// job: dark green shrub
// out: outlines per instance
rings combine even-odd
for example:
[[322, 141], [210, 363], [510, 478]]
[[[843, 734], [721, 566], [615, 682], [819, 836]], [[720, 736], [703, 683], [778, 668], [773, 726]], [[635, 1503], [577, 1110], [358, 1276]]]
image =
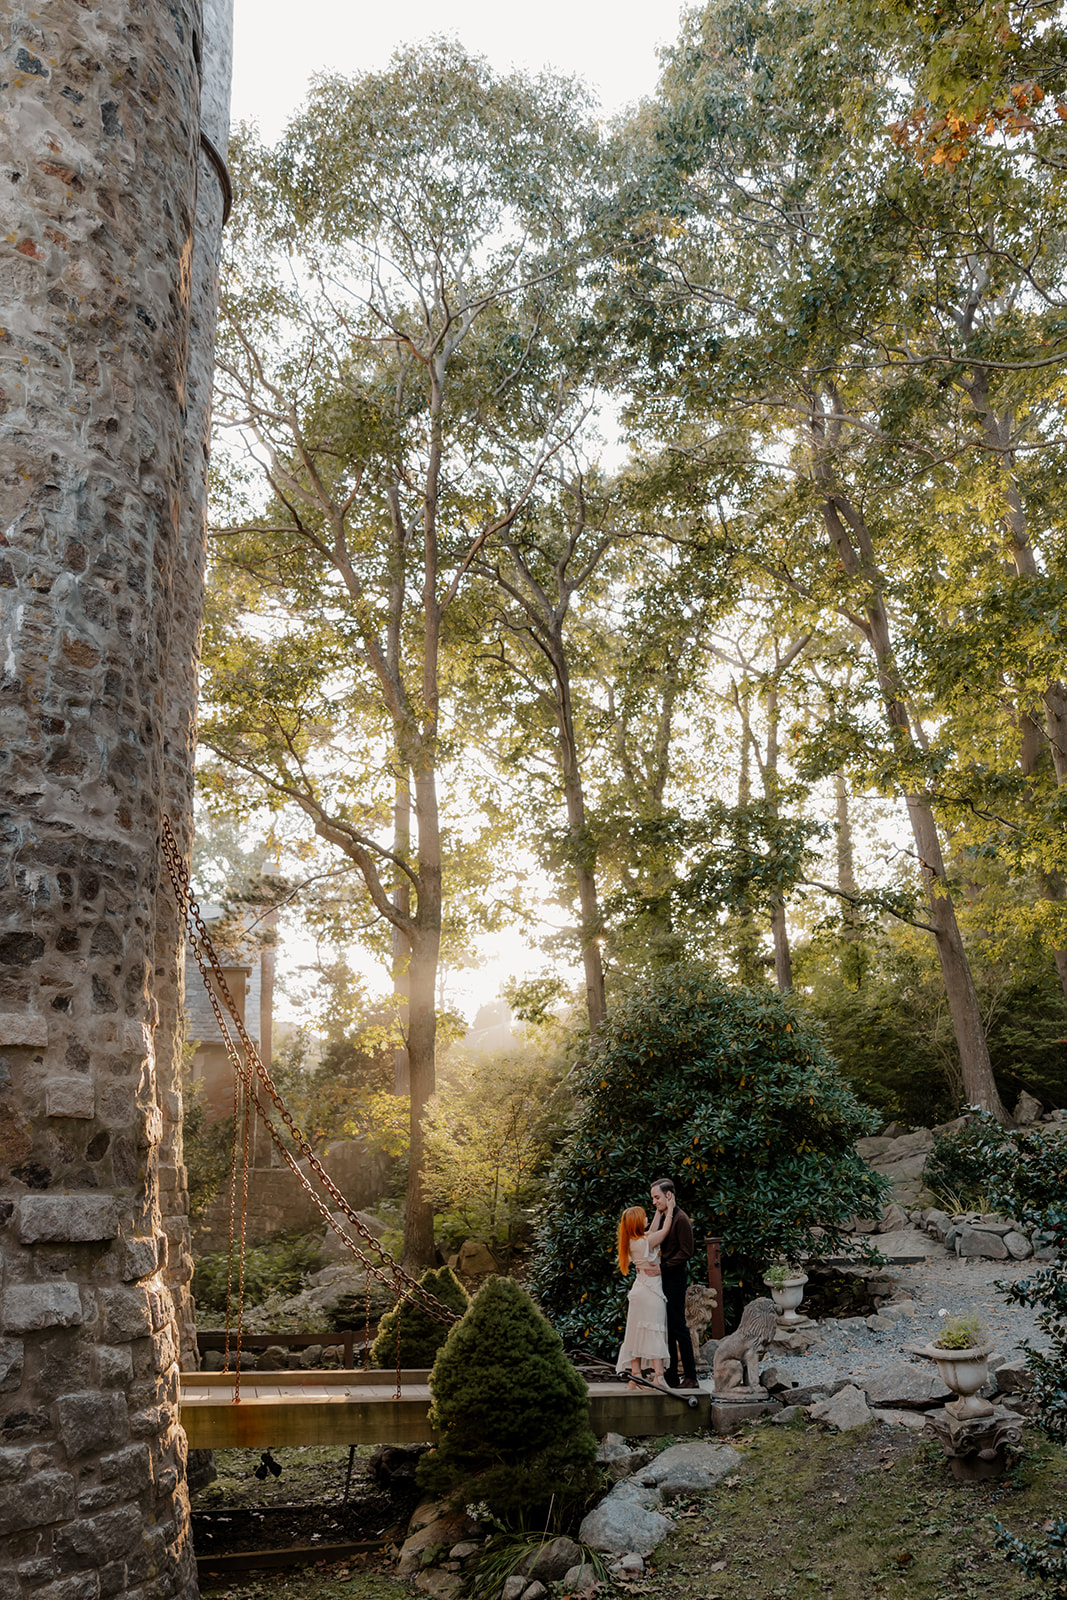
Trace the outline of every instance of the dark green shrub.
[[[245, 1253], [244, 1302], [246, 1308], [256, 1306], [273, 1293], [289, 1296], [298, 1293], [305, 1278], [320, 1268], [322, 1263], [322, 1241], [302, 1234], [282, 1235], [264, 1245], [248, 1248]], [[196, 1262], [192, 1286], [197, 1308], [198, 1325], [206, 1328], [226, 1315], [227, 1251], [204, 1253]], [[236, 1316], [238, 1264], [235, 1256], [233, 1270], [231, 1320]]]
[[[435, 1319], [408, 1293], [395, 1308], [383, 1316], [371, 1350], [371, 1363], [374, 1367], [391, 1368], [397, 1366], [399, 1325], [399, 1360], [402, 1368], [428, 1368], [432, 1366], [438, 1351], [448, 1336], [451, 1326]], [[462, 1317], [469, 1305], [469, 1295], [451, 1268], [446, 1266], [439, 1269], [426, 1269], [418, 1282], [447, 1307]]]
[[506, 1520], [544, 1515], [551, 1504], [556, 1523], [582, 1504], [597, 1486], [596, 1441], [588, 1425], [586, 1384], [565, 1357], [560, 1338], [519, 1285], [511, 1278], [493, 1277], [479, 1290], [463, 1320], [453, 1328], [437, 1357], [430, 1382], [433, 1400], [429, 1417], [440, 1442], [418, 1464], [418, 1483], [432, 1494], [462, 1496], [464, 1502], [485, 1502], [496, 1517]]
[[855, 1153], [854, 1141], [874, 1128], [873, 1115], [858, 1102], [813, 1030], [801, 1021], [792, 1003], [770, 992], [731, 989], [709, 968], [695, 964], [659, 969], [618, 1000], [578, 1079], [582, 1108], [552, 1177], [534, 1277], [535, 1292], [567, 1344], [588, 1344], [613, 1356], [625, 1326], [626, 1286], [614, 1260], [615, 1225], [623, 1207], [648, 1203], [649, 1182], [658, 1176], [672, 1176], [696, 1230], [695, 1276], [703, 1275], [704, 1236], [722, 1236], [729, 1317], [761, 1289], [760, 1272], [776, 1256], [794, 1260], [807, 1253], [833, 1253], [852, 1213], [878, 1213], [885, 1185]]
[[979, 1118], [963, 1128], [936, 1137], [923, 1171], [923, 1184], [940, 1200], [955, 1210], [967, 1210], [988, 1200], [991, 1175], [990, 1152], [1005, 1145], [1008, 1137], [1007, 1132], [991, 1118], [988, 1125]]
[[[1034, 1421], [1054, 1441], [1067, 1444], [1067, 1134], [1049, 1129], [1017, 1130], [1005, 1135], [990, 1115], [981, 1112], [974, 1125], [975, 1159], [984, 1161], [989, 1196], [995, 1208], [1029, 1230], [1039, 1230], [1059, 1251], [1058, 1260], [1020, 1280], [999, 1285], [1009, 1301], [1038, 1309], [1037, 1325], [1049, 1338], [1049, 1350], [1042, 1352], [1026, 1341], [1021, 1341], [1033, 1377]], [[1067, 1522], [1056, 1522], [1043, 1545], [1021, 1540], [998, 1524], [998, 1544], [1026, 1572], [1043, 1580], [1056, 1600], [1067, 1600]]]

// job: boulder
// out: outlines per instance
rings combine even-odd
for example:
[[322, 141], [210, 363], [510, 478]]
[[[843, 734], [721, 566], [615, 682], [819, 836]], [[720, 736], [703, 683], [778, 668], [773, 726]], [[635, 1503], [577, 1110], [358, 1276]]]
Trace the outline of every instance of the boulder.
[[892, 1302], [884, 1307], [881, 1314], [886, 1315], [893, 1314], [898, 1318], [910, 1318], [918, 1314], [920, 1308], [913, 1299], [906, 1298], [901, 1300]]
[[1009, 1259], [1009, 1252], [1000, 1234], [969, 1225], [963, 1225], [957, 1232], [955, 1246], [957, 1255], [965, 1257], [999, 1260]]
[[1042, 1105], [1037, 1099], [1024, 1090], [1020, 1095], [1013, 1113], [1015, 1123], [1021, 1127], [1031, 1126], [1042, 1117]]
[[645, 1563], [643, 1557], [635, 1551], [629, 1551], [622, 1555], [609, 1569], [612, 1576], [621, 1579], [626, 1582], [632, 1582], [643, 1577], [645, 1570]]
[[256, 1362], [257, 1369], [262, 1371], [283, 1370], [287, 1368], [288, 1350], [282, 1345], [271, 1345], [264, 1350]]
[[839, 1431], [848, 1431], [874, 1420], [864, 1392], [850, 1383], [830, 1399], [814, 1403], [808, 1410], [809, 1418], [823, 1425], [835, 1427]]
[[565, 1595], [572, 1596], [582, 1596], [592, 1594], [598, 1586], [597, 1572], [591, 1563], [583, 1562], [572, 1567], [564, 1576], [562, 1588]]
[[1033, 1253], [1033, 1247], [1029, 1239], [1019, 1231], [1013, 1230], [1003, 1236], [1003, 1242], [1010, 1256], [1014, 1259], [1019, 1260], [1028, 1259]]
[[545, 1582], [553, 1582], [563, 1578], [574, 1564], [581, 1561], [581, 1550], [574, 1540], [566, 1536], [558, 1536], [524, 1559], [517, 1570], [529, 1579]]
[[[322, 1249], [322, 1259], [325, 1264], [341, 1262], [356, 1264], [356, 1259], [332, 1227], [328, 1227]], [[384, 1235], [385, 1227], [379, 1220], [364, 1212], [357, 1212], [360, 1221], [373, 1238], [380, 1240]], [[359, 1232], [342, 1212], [333, 1212], [332, 1219], [344, 1230], [357, 1246], [361, 1246], [362, 1242]]]
[[878, 1313], [867, 1317], [865, 1321], [869, 1330], [876, 1333], [880, 1333], [892, 1331], [896, 1319]]
[[201, 1370], [215, 1373], [224, 1371], [224, 1355], [222, 1351], [214, 1350], [209, 1350], [204, 1353], [201, 1363]]
[[668, 1500], [680, 1494], [712, 1488], [721, 1478], [743, 1466], [742, 1457], [730, 1446], [720, 1442], [694, 1441], [675, 1445], [660, 1453], [639, 1475], [641, 1484], [647, 1488], [655, 1488]]
[[601, 1440], [596, 1459], [605, 1469], [609, 1478], [614, 1482], [635, 1474], [651, 1460], [650, 1451], [643, 1449], [634, 1449], [618, 1434], [609, 1433]]
[[883, 1368], [860, 1381], [870, 1406], [893, 1409], [923, 1409], [942, 1405], [953, 1398], [953, 1392], [942, 1383], [933, 1362], [921, 1366], [910, 1362], [899, 1362], [889, 1367]]
[[889, 1234], [907, 1229], [909, 1225], [908, 1213], [897, 1203], [892, 1202], [884, 1207], [879, 1220], [879, 1232]]
[[928, 1233], [941, 1242], [944, 1242], [946, 1235], [952, 1227], [952, 1221], [948, 1214], [936, 1207], [929, 1207], [922, 1214], [923, 1225]]
[[779, 1426], [785, 1426], [797, 1419], [806, 1416], [804, 1405], [796, 1404], [789, 1404], [782, 1407], [771, 1419], [772, 1425]]
[[635, 1483], [634, 1479], [627, 1479], [613, 1488], [605, 1499], [584, 1518], [579, 1529], [579, 1541], [592, 1549], [617, 1556], [633, 1550], [643, 1555], [650, 1553], [672, 1530], [672, 1522], [658, 1509], [660, 1498], [658, 1489], [648, 1490]]
[[500, 1600], [522, 1600], [523, 1593], [527, 1587], [527, 1579], [519, 1574], [514, 1574], [506, 1578], [500, 1592]]
[[315, 1369], [321, 1362], [324, 1348], [320, 1343], [306, 1347], [299, 1355], [299, 1365], [305, 1369]]
[[443, 1553], [450, 1551], [456, 1544], [478, 1532], [478, 1525], [462, 1511], [449, 1508], [445, 1502], [424, 1501], [418, 1506], [410, 1519], [407, 1536], [401, 1548], [397, 1570], [398, 1576], [409, 1576], [422, 1570], [428, 1553], [438, 1549]]
[[998, 1390], [1003, 1394], [1028, 1393], [1033, 1389], [1034, 1376], [1022, 1354], [1013, 1353], [996, 1368], [995, 1377]]
[[481, 1240], [467, 1239], [462, 1245], [457, 1258], [457, 1270], [462, 1274], [468, 1276], [485, 1276], [499, 1272], [498, 1264], [486, 1245]]
[[522, 1600], [548, 1600], [549, 1594], [549, 1590], [539, 1581], [535, 1581], [529, 1584], [522, 1590]]
[[878, 1250], [889, 1262], [901, 1264], [914, 1263], [941, 1256], [942, 1247], [937, 1240], [918, 1230], [910, 1227], [905, 1229], [878, 1235], [875, 1242]]

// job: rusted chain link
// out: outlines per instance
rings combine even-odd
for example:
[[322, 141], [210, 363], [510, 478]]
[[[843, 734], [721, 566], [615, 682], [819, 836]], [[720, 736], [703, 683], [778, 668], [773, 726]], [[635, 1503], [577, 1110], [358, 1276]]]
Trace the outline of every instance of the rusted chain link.
[[[188, 926], [192, 948], [231, 1064], [244, 1085], [246, 1097], [256, 1111], [282, 1157], [301, 1184], [325, 1221], [366, 1270], [397, 1298], [409, 1297], [433, 1319], [448, 1325], [458, 1320], [458, 1315], [429, 1292], [390, 1255], [371, 1234], [329, 1176], [283, 1102], [240, 1017], [198, 907], [192, 896], [188, 876], [168, 817], [162, 817], [162, 850], [178, 904]], [[380, 1260], [377, 1267], [339, 1224], [286, 1145], [257, 1091], [256, 1077], [321, 1187], [326, 1191], [340, 1212]], [[222, 1011], [223, 1001], [242, 1046], [244, 1059], [234, 1042]], [[205, 956], [215, 981], [209, 977]]]

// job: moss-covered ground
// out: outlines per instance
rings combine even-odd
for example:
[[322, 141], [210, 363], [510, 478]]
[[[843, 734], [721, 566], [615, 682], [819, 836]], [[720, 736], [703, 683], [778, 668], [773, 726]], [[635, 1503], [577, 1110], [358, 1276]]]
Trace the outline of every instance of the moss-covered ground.
[[[677, 1531], [659, 1548], [649, 1573], [638, 1583], [605, 1588], [602, 1593], [644, 1595], [653, 1600], [1040, 1600], [1042, 1588], [1024, 1577], [994, 1548], [996, 1520], [1025, 1537], [1040, 1538], [1044, 1524], [1067, 1509], [1067, 1453], [1030, 1430], [1023, 1459], [999, 1482], [963, 1485], [952, 1477], [939, 1447], [900, 1431], [877, 1426], [842, 1435], [826, 1435], [811, 1424], [779, 1428], [762, 1425], [732, 1441], [743, 1455], [744, 1466], [707, 1495], [676, 1503]], [[221, 1584], [209, 1590], [214, 1600], [331, 1600], [395, 1600], [412, 1592], [372, 1556], [367, 1561], [282, 1571]]]

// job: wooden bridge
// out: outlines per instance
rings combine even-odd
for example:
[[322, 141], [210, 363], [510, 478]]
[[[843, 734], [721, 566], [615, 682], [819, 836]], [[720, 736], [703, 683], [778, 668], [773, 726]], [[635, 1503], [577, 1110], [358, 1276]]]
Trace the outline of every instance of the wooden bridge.
[[[233, 1404], [233, 1374], [182, 1373], [180, 1395], [181, 1421], [191, 1448], [265, 1448], [300, 1445], [343, 1445], [430, 1442], [435, 1438], [428, 1419], [430, 1396], [428, 1371], [404, 1371], [398, 1397], [395, 1375], [384, 1371], [242, 1372], [239, 1404]], [[711, 1395], [704, 1390], [673, 1395], [650, 1389], [632, 1393], [621, 1383], [589, 1383], [589, 1425], [598, 1438], [611, 1431], [630, 1437], [688, 1434], [710, 1427]]]

